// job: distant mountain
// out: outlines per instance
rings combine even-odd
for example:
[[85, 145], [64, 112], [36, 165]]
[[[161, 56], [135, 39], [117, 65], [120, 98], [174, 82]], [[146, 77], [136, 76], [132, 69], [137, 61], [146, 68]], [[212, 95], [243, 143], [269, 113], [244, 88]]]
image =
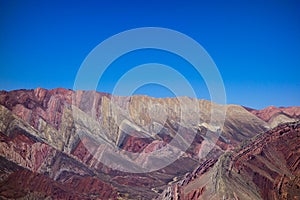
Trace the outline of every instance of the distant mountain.
[[300, 120], [299, 115], [300, 117], [300, 107], [289, 107], [285, 108], [283, 107], [279, 108], [272, 106], [270, 106], [261, 110], [248, 109], [250, 112], [254, 114], [261, 119], [267, 122], [272, 126], [270, 127], [276, 127], [278, 124], [291, 121], [295, 121]]
[[[271, 107], [263, 110], [255, 110], [236, 105], [218, 105], [208, 101], [185, 97], [157, 99], [145, 96], [118, 97], [103, 93], [91, 91], [74, 91], [60, 88], [51, 90], [39, 88], [32, 90], [0, 91], [0, 197], [4, 199], [149, 199], [157, 198], [164, 199], [193, 199], [211, 197], [218, 199], [226, 198], [247, 199], [265, 199], [293, 195], [297, 193], [299, 159], [293, 159], [299, 150], [299, 136], [298, 121], [300, 117], [300, 107], [280, 108]], [[262, 151], [267, 155], [259, 156], [259, 161], [255, 161], [258, 145], [271, 143], [270, 140], [276, 142], [276, 149], [270, 149], [268, 144]], [[272, 133], [282, 128], [290, 133], [272, 137]], [[291, 187], [281, 184], [280, 189], [278, 185], [279, 181], [295, 184]], [[293, 157], [276, 157], [285, 152]], [[252, 161], [268, 167], [255, 167]], [[294, 143], [286, 147], [279, 146]], [[235, 187], [240, 192], [234, 192]], [[216, 195], [210, 196], [213, 191]], [[227, 188], [232, 184], [231, 190]]]

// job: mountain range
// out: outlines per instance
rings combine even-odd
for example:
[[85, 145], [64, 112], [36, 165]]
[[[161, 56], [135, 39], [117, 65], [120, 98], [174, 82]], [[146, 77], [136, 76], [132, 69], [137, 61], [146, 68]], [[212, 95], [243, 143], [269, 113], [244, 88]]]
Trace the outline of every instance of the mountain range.
[[259, 110], [236, 105], [219, 105], [213, 102], [186, 97], [168, 98], [154, 98], [146, 96], [121, 97], [94, 91], [76, 91], [60, 88], [50, 90], [39, 88], [30, 90], [0, 91], [0, 199], [168, 199], [172, 200], [187, 199], [300, 199], [300, 107], [279, 108], [272, 106]]

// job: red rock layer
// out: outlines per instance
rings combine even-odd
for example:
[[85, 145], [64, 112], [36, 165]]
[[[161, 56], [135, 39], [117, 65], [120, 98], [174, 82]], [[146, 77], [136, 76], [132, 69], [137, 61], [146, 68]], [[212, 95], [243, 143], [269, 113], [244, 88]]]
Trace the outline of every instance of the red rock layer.
[[263, 120], [267, 122], [274, 116], [278, 114], [283, 114], [288, 116], [292, 118], [300, 118], [300, 107], [294, 107], [280, 108], [272, 106], [270, 106], [261, 110], [257, 110], [249, 109], [249, 111], [257, 116]]
[[242, 144], [239, 148], [221, 157], [204, 161], [192, 172], [188, 174], [180, 181], [167, 188], [157, 199], [167, 199], [185, 200], [208, 199], [256, 199], [277, 200], [300, 199], [300, 120], [299, 122], [287, 123], [279, 126]]
[[24, 169], [25, 170], [19, 170], [10, 174], [8, 178], [4, 182], [0, 183], [0, 196], [11, 199], [15, 199], [24, 197], [29, 194], [32, 193], [42, 198], [50, 197], [54, 199], [76, 199], [80, 200], [87, 199], [115, 199], [117, 195], [112, 195], [112, 191], [110, 187], [109, 187], [98, 179], [91, 177], [86, 177], [74, 176], [70, 178], [67, 182], [62, 183], [58, 181], [55, 181], [47, 176], [42, 174], [32, 172], [28, 170]]
[[0, 183], [0, 197], [12, 199], [27, 197], [27, 195], [33, 195], [27, 198], [34, 198], [38, 197], [43, 198], [50, 197], [54, 199], [116, 199], [117, 197], [115, 190], [111, 185], [102, 181], [99, 177], [77, 161], [58, 151], [48, 145], [29, 135], [23, 130], [14, 129], [8, 136], [0, 132], [0, 153], [1, 164], [0, 177], [2, 177]]
[[70, 106], [72, 102], [72, 97], [73, 91], [59, 88], [57, 89], [49, 90], [38, 88], [34, 90], [17, 90], [9, 92], [3, 91], [0, 92], [0, 104], [3, 105], [10, 110], [19, 117], [25, 121], [30, 123], [33, 127], [38, 128], [38, 121], [40, 117], [49, 124], [57, 129], [59, 128], [64, 106], [67, 102]]
[[252, 143], [248, 144], [245, 148], [232, 157], [234, 168], [241, 174], [250, 178], [257, 187], [263, 199], [300, 199], [300, 126], [300, 122], [297, 123], [285, 124], [271, 130]]

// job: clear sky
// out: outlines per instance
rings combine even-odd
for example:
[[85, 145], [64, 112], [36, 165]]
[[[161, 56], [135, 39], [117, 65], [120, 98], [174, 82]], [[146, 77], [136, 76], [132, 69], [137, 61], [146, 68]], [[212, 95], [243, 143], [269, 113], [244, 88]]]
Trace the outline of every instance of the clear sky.
[[[85, 1], [32, 1], [0, 0], [0, 90], [7, 90], [42, 87], [48, 89], [57, 87], [72, 88], [77, 71], [88, 53], [102, 41], [115, 34], [129, 29], [141, 27], [162, 27], [177, 30], [193, 38], [205, 48], [216, 64], [224, 81], [228, 103], [242, 105], [255, 108], [262, 108], [269, 105], [282, 106], [300, 105], [300, 1], [222, 1], [164, 1], [160, 0], [144, 1], [117, 1], [113, 0]], [[155, 50], [133, 52], [118, 59], [107, 71], [98, 89], [105, 92], [110, 92], [118, 78], [131, 67], [148, 62], [160, 62], [178, 69], [191, 81], [197, 92], [199, 98], [210, 99], [201, 76], [197, 76], [193, 70], [189, 69], [188, 63], [169, 53]], [[172, 96], [171, 92], [164, 88], [154, 85], [147, 85], [136, 90], [136, 94], [146, 94], [157, 97]]]

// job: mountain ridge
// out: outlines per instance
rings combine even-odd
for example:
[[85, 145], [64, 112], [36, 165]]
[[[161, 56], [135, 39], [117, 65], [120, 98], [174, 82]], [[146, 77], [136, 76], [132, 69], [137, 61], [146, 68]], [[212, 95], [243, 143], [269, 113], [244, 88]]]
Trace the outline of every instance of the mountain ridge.
[[[0, 90], [0, 93], [7, 93], [15, 91], [26, 91], [43, 90], [51, 91], [56, 92], [60, 90], [63, 91], [84, 91], [95, 92], [105, 94], [109, 96], [128, 97], [136, 96], [147, 97], [157, 99], [171, 99], [184, 97], [189, 98], [195, 98], [193, 97], [184, 96], [172, 97], [154, 97], [149, 95], [143, 94], [134, 94], [130, 96], [114, 95], [108, 92], [105, 92], [93, 90], [74, 90], [70, 88], [63, 88], [59, 87], [55, 88], [46, 88], [38, 87], [34, 89], [22, 89]], [[256, 108], [248, 106], [245, 106], [242, 104], [227, 103], [226, 105], [239, 105], [245, 108], [246, 110], [251, 111], [258, 110], [256, 111], [261, 111], [263, 110], [272, 108], [273, 109], [279, 109], [294, 108], [299, 109], [296, 107], [300, 107], [300, 106], [295, 106], [291, 105], [287, 106], [277, 106], [271, 105], [261, 108]], [[211, 100], [203, 99], [200, 98], [196, 98], [194, 99], [201, 100], [212, 102]]]

